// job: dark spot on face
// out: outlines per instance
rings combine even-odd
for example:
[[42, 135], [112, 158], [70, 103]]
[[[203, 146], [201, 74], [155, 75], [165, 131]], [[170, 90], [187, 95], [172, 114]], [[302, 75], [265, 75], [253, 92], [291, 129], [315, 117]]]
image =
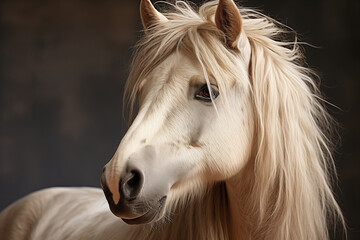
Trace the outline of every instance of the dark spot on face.
[[195, 148], [198, 148], [202, 146], [198, 141], [190, 141], [189, 145]]
[[201, 147], [202, 145], [199, 141], [201, 135], [202, 129], [202, 127], [200, 127], [197, 131], [192, 133], [190, 138], [189, 145], [189, 146], [197, 148]]
[[144, 140], [141, 140], [141, 144], [145, 144], [146, 143], [146, 139], [142, 139]]

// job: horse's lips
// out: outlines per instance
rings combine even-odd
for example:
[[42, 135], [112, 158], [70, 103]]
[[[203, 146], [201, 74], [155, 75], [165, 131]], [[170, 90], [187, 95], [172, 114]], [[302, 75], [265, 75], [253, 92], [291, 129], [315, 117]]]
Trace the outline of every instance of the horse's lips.
[[155, 209], [151, 209], [143, 215], [142, 216], [130, 219], [122, 218], [122, 220], [126, 223], [130, 225], [144, 224], [149, 223], [156, 219], [157, 217], [163, 209], [165, 205], [165, 202], [167, 197], [165, 196], [158, 201], [158, 205]]

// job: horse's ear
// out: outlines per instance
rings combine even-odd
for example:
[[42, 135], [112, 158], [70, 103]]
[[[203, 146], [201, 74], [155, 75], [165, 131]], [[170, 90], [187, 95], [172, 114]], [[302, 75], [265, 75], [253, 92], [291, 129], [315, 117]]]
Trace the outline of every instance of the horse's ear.
[[237, 49], [237, 41], [241, 33], [242, 27], [242, 19], [238, 9], [233, 0], [219, 0], [219, 1], [216, 12], [215, 18], [215, 22], [218, 28], [224, 32], [225, 34], [227, 45], [232, 48]]
[[141, 0], [140, 7], [140, 13], [143, 26], [145, 30], [149, 28], [150, 26], [159, 22], [167, 21], [167, 18], [162, 14], [155, 9], [150, 0]]

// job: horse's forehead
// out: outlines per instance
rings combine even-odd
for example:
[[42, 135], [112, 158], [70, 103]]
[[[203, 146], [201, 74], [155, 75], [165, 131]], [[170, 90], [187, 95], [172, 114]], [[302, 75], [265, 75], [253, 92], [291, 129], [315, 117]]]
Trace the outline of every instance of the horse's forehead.
[[182, 81], [179, 83], [188, 84], [193, 75], [197, 76], [202, 73], [201, 66], [195, 59], [195, 58], [180, 51], [172, 54], [163, 61], [159, 66], [155, 68], [152, 74], [149, 79], [154, 83], [161, 84], [169, 84]]
[[[198, 87], [205, 84], [208, 79], [210, 84], [221, 86], [222, 88], [233, 87], [236, 83], [238, 79], [224, 77], [224, 70], [222, 73], [214, 74], [213, 69], [208, 69], [197, 59], [193, 53], [183, 50], [179, 50], [169, 55], [163, 62], [156, 66], [147, 78], [141, 83], [140, 92], [145, 94], [149, 92], [157, 93], [165, 91], [181, 94], [189, 87]], [[223, 79], [227, 79], [230, 81], [223, 81]], [[216, 63], [212, 65], [219, 64]]]
[[167, 57], [162, 63], [155, 67], [151, 73], [141, 82], [139, 89], [139, 96], [140, 104], [144, 102], [146, 96], [147, 101], [163, 101], [165, 97], [169, 98], [169, 96], [177, 97], [181, 97], [189, 85], [189, 81], [191, 80], [193, 75], [199, 75], [200, 71], [193, 65], [197, 65], [189, 57], [179, 52], [175, 52]]

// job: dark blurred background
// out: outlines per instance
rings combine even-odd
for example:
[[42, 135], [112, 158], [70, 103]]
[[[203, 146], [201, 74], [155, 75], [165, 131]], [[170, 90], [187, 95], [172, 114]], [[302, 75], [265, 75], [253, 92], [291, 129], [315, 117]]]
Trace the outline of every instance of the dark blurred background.
[[[127, 121], [122, 118], [122, 96], [124, 84], [127, 76], [132, 47], [141, 35], [141, 26], [138, 11], [139, 0], [45, 0], [41, 1], [15, 0], [1, 0], [0, 42], [1, 40], [0, 86], [0, 210], [17, 199], [35, 190], [53, 186], [98, 186], [103, 165], [111, 158], [127, 128]], [[359, 26], [360, 2], [356, 0], [306, 0], [295, 1], [275, 0], [271, 1], [259, 0], [245, 0], [239, 3], [247, 7], [254, 7], [296, 30], [299, 34], [301, 39], [317, 47], [305, 47], [308, 65], [319, 73], [322, 79], [322, 90], [329, 101], [341, 109], [330, 107], [330, 111], [342, 126], [340, 130], [342, 141], [335, 155], [339, 176], [339, 182], [336, 194], [349, 225], [349, 239], [360, 239], [360, 164], [358, 160], [360, 155], [359, 132], [360, 117], [359, 98], [360, 63], [359, 58], [360, 30]], [[198, 4], [204, 1], [193, 1]]]

